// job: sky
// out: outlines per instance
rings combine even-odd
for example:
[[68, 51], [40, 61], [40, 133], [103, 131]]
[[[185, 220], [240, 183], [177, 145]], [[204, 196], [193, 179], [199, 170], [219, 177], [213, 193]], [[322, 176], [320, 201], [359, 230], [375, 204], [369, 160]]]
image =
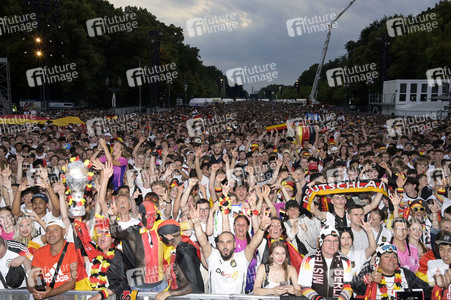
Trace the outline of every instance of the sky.
[[[321, 0], [317, 1], [307, 0], [228, 0], [224, 1], [202, 0], [109, 0], [115, 7], [134, 6], [145, 8], [163, 22], [183, 28], [186, 44], [199, 48], [201, 58], [205, 65], [214, 65], [236, 82], [243, 81], [245, 89], [249, 92], [256, 92], [261, 88], [271, 84], [293, 85], [299, 75], [313, 64], [319, 62], [327, 31], [325, 25], [348, 5], [352, 0]], [[333, 29], [325, 62], [345, 54], [344, 45], [351, 40], [357, 40], [361, 31], [371, 23], [386, 16], [417, 14], [436, 4], [440, 0], [356, 0], [353, 4], [339, 19]], [[233, 72], [240, 75], [244, 73], [250, 77], [233, 77]], [[303, 18], [304, 27], [293, 19]], [[251, 74], [256, 74], [254, 82], [250, 82]]]

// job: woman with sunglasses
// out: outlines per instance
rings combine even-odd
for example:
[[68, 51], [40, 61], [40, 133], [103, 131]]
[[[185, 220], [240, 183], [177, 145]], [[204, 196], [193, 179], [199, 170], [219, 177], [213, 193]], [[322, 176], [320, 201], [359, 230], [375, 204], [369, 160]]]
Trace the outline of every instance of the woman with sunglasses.
[[398, 257], [400, 262], [400, 266], [408, 269], [415, 273], [419, 267], [419, 262], [418, 249], [413, 245], [409, 243], [408, 230], [408, 224], [407, 220], [401, 217], [398, 217], [393, 220], [393, 224], [392, 226], [393, 230], [393, 234], [392, 243], [397, 247], [398, 251]]

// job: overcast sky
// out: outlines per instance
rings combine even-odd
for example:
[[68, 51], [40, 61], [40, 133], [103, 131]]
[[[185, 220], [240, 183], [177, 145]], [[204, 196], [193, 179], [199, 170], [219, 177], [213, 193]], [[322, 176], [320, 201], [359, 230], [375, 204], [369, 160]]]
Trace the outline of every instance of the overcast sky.
[[[323, 28], [320, 22], [334, 13], [338, 15], [352, 0], [321, 0], [317, 1], [307, 0], [228, 0], [224, 1], [202, 0], [108, 0], [117, 7], [131, 5], [145, 8], [163, 22], [183, 28], [186, 44], [199, 48], [201, 57], [205, 65], [214, 65], [225, 73], [230, 69], [267, 65], [275, 62], [277, 77], [270, 82], [266, 79], [252, 84], [244, 83], [244, 88], [250, 92], [254, 87], [254, 92], [269, 84], [293, 84], [299, 75], [313, 64], [319, 61], [327, 31], [314, 32], [299, 25], [289, 26], [291, 31], [287, 29], [287, 20], [307, 17], [306, 22], [313, 22]], [[336, 27], [333, 31], [326, 58], [326, 62], [345, 53], [344, 46], [349, 40], [357, 40], [362, 29], [375, 20], [396, 14], [417, 14], [436, 4], [439, 0], [357, 0], [338, 21]], [[222, 27], [223, 31], [208, 34], [206, 27], [200, 27], [194, 18], [207, 18]], [[233, 26], [229, 32], [224, 25], [224, 16], [229, 24]], [[208, 25], [208, 29], [212, 29], [212, 25]], [[294, 24], [289, 20], [289, 25]]]

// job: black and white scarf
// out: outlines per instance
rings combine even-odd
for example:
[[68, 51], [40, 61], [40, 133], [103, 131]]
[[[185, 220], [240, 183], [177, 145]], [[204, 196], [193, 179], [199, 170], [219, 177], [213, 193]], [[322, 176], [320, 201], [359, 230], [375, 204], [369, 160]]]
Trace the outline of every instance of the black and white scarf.
[[[322, 253], [321, 249], [318, 249], [315, 255], [313, 274], [312, 289], [316, 291], [320, 295], [324, 297], [329, 297], [338, 298], [343, 289], [344, 285], [344, 274], [343, 263], [339, 253], [335, 253], [329, 270], [327, 267], [327, 265]], [[329, 285], [329, 281], [333, 281], [333, 285], [331, 282]]]

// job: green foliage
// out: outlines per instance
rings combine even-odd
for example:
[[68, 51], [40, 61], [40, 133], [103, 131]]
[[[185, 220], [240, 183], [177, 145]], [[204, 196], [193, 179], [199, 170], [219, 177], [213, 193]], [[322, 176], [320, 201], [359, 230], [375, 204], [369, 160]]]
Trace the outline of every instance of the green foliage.
[[[167, 82], [160, 82], [159, 95], [151, 97], [149, 85], [142, 85], [143, 105], [152, 103], [168, 96], [170, 90], [172, 105], [178, 97], [188, 99], [195, 97], [221, 97], [219, 78], [225, 76], [216, 67], [203, 65], [199, 55], [199, 49], [185, 44], [182, 28], [162, 23], [146, 9], [128, 6], [124, 8], [116, 8], [107, 1], [101, 0], [32, 0], [28, 1], [2, 0], [0, 4], [1, 15], [10, 16], [36, 12], [39, 23], [39, 28], [29, 33], [21, 32], [1, 36], [0, 57], [7, 57], [11, 67], [12, 91], [14, 102], [23, 99], [40, 99], [40, 87], [29, 88], [26, 78], [26, 70], [39, 67], [76, 63], [78, 78], [70, 82], [46, 84], [47, 99], [87, 103], [91, 106], [109, 106], [111, 96], [104, 81], [107, 75], [114, 84], [119, 78], [123, 81], [117, 96], [117, 106], [138, 105], [138, 87], [128, 87], [125, 71], [140, 66], [154, 66], [154, 55], [158, 50], [160, 65], [175, 63], [178, 76], [169, 87]], [[91, 37], [87, 33], [86, 21], [90, 19], [119, 16], [132, 13], [136, 14], [137, 27], [129, 32], [125, 31]], [[153, 46], [149, 31], [161, 31], [160, 50]], [[35, 52], [39, 48], [44, 54], [39, 60]], [[39, 45], [34, 41], [38, 35], [43, 40]], [[222, 96], [233, 96], [226, 93]], [[187, 92], [185, 96], [185, 84]]]
[[[428, 9], [421, 14], [436, 13], [437, 28], [427, 31], [421, 31], [392, 38], [388, 36], [386, 23], [388, 19], [401, 16], [396, 15], [374, 21], [361, 31], [359, 39], [355, 41], [350, 41], [345, 44], [346, 55], [336, 58], [325, 63], [320, 76], [321, 80], [319, 86], [317, 99], [322, 102], [332, 104], [343, 104], [345, 100], [345, 94], [347, 99], [352, 98], [352, 104], [363, 105], [367, 104], [369, 90], [373, 93], [382, 93], [382, 78], [383, 73], [382, 63], [385, 57], [385, 80], [404, 79], [425, 79], [427, 69], [449, 66], [451, 59], [451, 2], [442, 0], [433, 7]], [[369, 86], [362, 82], [350, 84], [349, 87], [329, 87], [327, 82], [326, 71], [330, 69], [348, 66], [363, 65], [375, 62], [379, 74], [378, 78]], [[300, 75], [301, 92], [304, 86], [312, 87], [318, 64], [314, 64]], [[301, 93], [304, 99], [308, 94]]]

